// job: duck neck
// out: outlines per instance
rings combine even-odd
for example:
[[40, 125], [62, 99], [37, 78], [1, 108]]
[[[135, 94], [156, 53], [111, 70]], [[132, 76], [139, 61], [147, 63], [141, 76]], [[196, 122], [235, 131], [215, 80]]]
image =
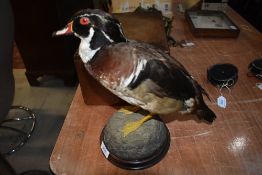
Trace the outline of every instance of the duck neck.
[[90, 62], [97, 52], [104, 46], [112, 44], [112, 43], [125, 42], [127, 41], [124, 36], [122, 32], [119, 32], [122, 34], [118, 36], [120, 37], [114, 38], [112, 38], [107, 35], [104, 31], [99, 30], [95, 28], [90, 28], [89, 35], [88, 37], [82, 38], [81, 37], [81, 42], [79, 48], [79, 54], [83, 62], [86, 63]]

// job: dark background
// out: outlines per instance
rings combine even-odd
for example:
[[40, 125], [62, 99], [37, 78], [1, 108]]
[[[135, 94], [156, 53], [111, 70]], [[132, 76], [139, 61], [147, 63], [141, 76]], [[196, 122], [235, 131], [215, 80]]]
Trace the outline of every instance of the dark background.
[[231, 7], [243, 17], [256, 28], [261, 32], [262, 32], [262, 0], [229, 0], [228, 4]]

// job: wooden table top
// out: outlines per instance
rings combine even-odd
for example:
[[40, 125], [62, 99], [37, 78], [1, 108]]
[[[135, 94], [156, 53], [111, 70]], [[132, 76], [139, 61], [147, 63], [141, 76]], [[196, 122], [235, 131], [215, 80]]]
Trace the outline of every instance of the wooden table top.
[[[79, 87], [77, 90], [58, 139], [50, 159], [50, 167], [55, 174], [74, 175], [85, 175], [90, 174], [95, 175], [99, 174], [104, 175], [130, 174], [149, 175], [167, 175], [171, 174], [178, 175], [198, 174], [202, 175], [209, 174], [217, 175], [226, 174], [260, 174], [262, 171], [262, 90], [256, 87], [256, 83], [262, 82], [262, 80], [246, 76], [248, 64], [256, 57], [262, 57], [262, 35], [259, 33], [249, 24], [233, 11], [228, 11], [228, 16], [239, 26], [241, 30], [238, 38], [195, 38], [190, 31], [189, 26], [183, 15], [176, 12], [173, 24], [173, 36], [178, 40], [186, 39], [196, 44], [192, 47], [184, 48], [176, 47], [170, 49], [173, 56], [179, 60], [206, 90], [209, 94], [211, 98], [211, 102], [205, 99], [208, 105], [216, 113], [217, 117], [214, 123], [210, 125], [197, 119], [194, 115], [183, 115], [170, 116], [165, 119], [171, 135], [171, 144], [168, 152], [164, 159], [154, 166], [144, 170], [134, 171], [130, 171], [118, 168], [107, 161], [100, 150], [99, 139], [102, 128], [110, 117], [116, 110], [113, 106], [89, 106], [85, 105]], [[239, 73], [239, 78], [236, 84], [229, 91], [225, 89], [222, 92], [227, 99], [227, 108], [221, 108], [216, 105], [216, 99], [220, 94], [219, 89], [207, 82], [206, 73], [207, 68], [216, 63], [225, 63], [223, 62], [231, 63], [237, 66]]]

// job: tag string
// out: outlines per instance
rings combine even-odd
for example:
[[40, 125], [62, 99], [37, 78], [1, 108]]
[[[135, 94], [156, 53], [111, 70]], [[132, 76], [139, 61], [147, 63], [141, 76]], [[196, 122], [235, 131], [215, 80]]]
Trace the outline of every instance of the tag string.
[[249, 68], [248, 69], [247, 76], [250, 77], [256, 77], [262, 79], [262, 74], [253, 74], [251, 70], [253, 68], [251, 67]]
[[222, 90], [225, 86], [228, 90], [230, 94], [231, 93], [231, 89], [229, 87], [233, 85], [234, 84], [234, 80], [233, 79], [229, 79], [221, 85], [219, 90], [221, 97], [222, 95], [223, 97]]

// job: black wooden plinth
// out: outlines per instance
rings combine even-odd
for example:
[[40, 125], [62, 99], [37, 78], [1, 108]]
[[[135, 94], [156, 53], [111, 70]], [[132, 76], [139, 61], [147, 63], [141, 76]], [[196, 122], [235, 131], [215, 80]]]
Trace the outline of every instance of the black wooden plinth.
[[135, 131], [124, 137], [122, 130], [124, 125], [128, 122], [136, 121], [143, 118], [143, 114], [137, 113], [129, 114], [125, 114], [120, 112], [116, 112], [110, 119], [104, 128], [101, 134], [100, 139], [101, 149], [106, 158], [112, 163], [117, 166], [121, 168], [135, 170], [147, 168], [154, 165], [162, 159], [168, 151], [170, 143], [170, 135], [165, 123], [162, 122], [160, 118], [156, 116], [152, 119], [146, 122], [140, 127]]

